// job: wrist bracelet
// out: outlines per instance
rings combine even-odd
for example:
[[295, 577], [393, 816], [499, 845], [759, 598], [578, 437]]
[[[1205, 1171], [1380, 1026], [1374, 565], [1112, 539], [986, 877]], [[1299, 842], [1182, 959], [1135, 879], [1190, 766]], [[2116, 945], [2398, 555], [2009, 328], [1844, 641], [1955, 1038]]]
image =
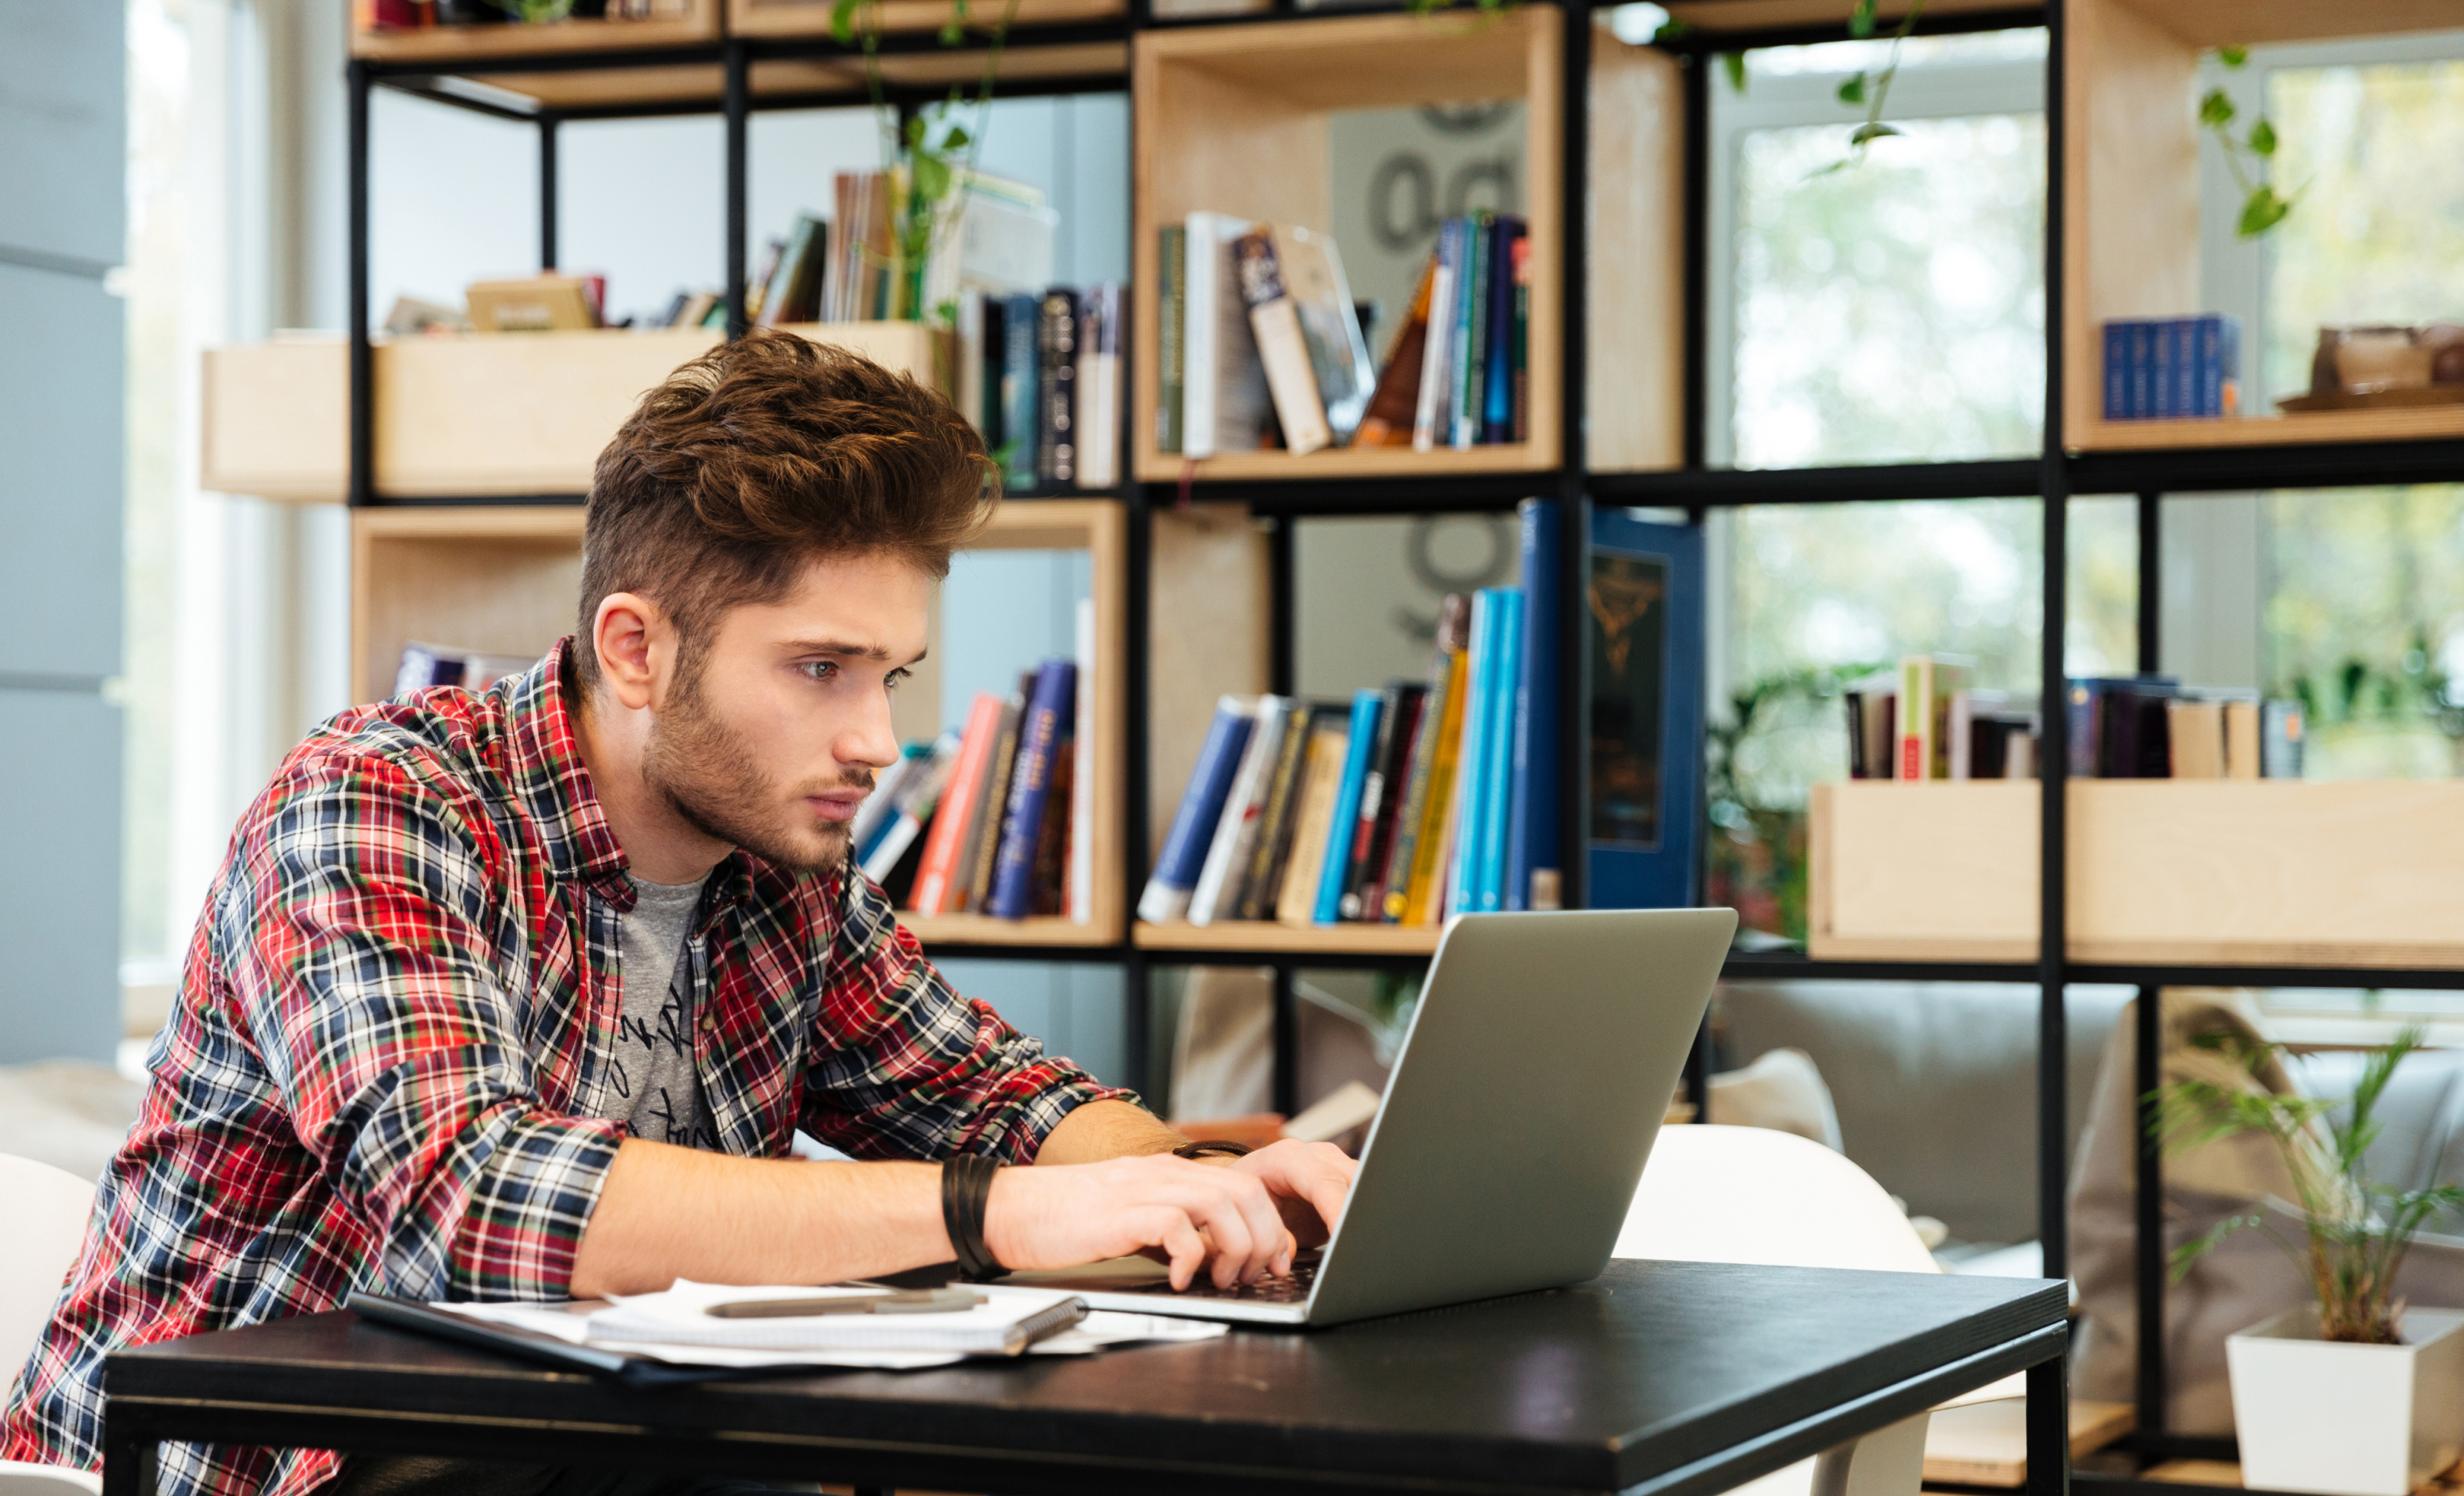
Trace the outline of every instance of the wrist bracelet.
[[941, 1204], [945, 1226], [962, 1279], [984, 1280], [1001, 1277], [1006, 1272], [988, 1248], [983, 1234], [990, 1190], [1001, 1166], [995, 1159], [963, 1153], [944, 1161], [941, 1178]]
[[1234, 1157], [1244, 1156], [1254, 1151], [1247, 1145], [1230, 1140], [1216, 1139], [1188, 1142], [1171, 1150], [1175, 1156], [1195, 1160], [1210, 1155]]

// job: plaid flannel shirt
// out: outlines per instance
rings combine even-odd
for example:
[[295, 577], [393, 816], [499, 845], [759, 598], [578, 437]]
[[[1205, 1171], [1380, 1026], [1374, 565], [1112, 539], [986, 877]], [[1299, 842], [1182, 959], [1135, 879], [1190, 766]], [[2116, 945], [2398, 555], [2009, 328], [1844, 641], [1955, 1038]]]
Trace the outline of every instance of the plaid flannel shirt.
[[[590, 787], [564, 695], [569, 640], [531, 671], [480, 695], [446, 688], [341, 714], [292, 753], [241, 822], [187, 953], [176, 1014], [153, 1045], [142, 1115], [104, 1177], [77, 1262], [0, 1425], [0, 1458], [96, 1468], [103, 1428], [102, 1356], [117, 1348], [336, 1308], [354, 1287], [432, 1301], [562, 1298], [582, 1234], [627, 1125], [605, 1119], [619, 1011], [620, 919], [634, 902], [625, 857]], [[1026, 1163], [1070, 1109], [1112, 1091], [946, 985], [865, 876], [794, 874], [738, 851], [712, 876], [690, 938], [700, 1084], [721, 1148], [737, 1156], [785, 1157], [797, 1129], [858, 1157], [935, 1158], [971, 1151]], [[337, 1470], [331, 1452], [193, 1443], [163, 1449], [164, 1493], [310, 1492]]]

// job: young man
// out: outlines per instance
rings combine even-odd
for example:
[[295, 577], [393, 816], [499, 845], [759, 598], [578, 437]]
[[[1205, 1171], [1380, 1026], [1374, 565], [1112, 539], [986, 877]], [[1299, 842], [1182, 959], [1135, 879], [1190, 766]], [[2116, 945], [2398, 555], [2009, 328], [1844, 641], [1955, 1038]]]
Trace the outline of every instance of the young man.
[[[333, 1308], [359, 1287], [420, 1299], [545, 1299], [659, 1288], [675, 1279], [818, 1284], [969, 1257], [1012, 1268], [1071, 1265], [1143, 1250], [1170, 1258], [1177, 1284], [1207, 1270], [1221, 1286], [1279, 1271], [1340, 1212], [1352, 1165], [1331, 1147], [1284, 1143], [1240, 1158], [1175, 1156], [1187, 1140], [947, 986], [849, 857], [847, 825], [879, 769], [895, 759], [888, 694], [924, 652], [930, 588], [992, 502], [981, 441], [941, 399], [852, 355], [768, 335], [722, 346], [653, 389], [599, 459], [588, 508], [580, 630], [530, 672], [480, 695], [446, 689], [341, 714], [295, 750], [240, 824], [189, 950], [177, 1014], [154, 1048], [143, 1115], [103, 1180], [83, 1252], [9, 1408], [0, 1457], [94, 1467], [102, 1431], [101, 1358], [113, 1348]], [[314, 1451], [211, 1445], [165, 1450], [164, 1492], [612, 1490], [589, 1473], [352, 1460]], [[867, 1163], [790, 1160], [798, 1128], [859, 1158]], [[944, 1196], [983, 1181], [980, 1241]]]

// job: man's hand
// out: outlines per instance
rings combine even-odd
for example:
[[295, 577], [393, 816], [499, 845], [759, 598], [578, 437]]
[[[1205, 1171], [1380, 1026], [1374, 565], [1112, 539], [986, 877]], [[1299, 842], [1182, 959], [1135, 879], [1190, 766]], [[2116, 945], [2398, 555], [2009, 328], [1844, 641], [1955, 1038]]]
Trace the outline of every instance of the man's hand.
[[[1186, 1288], [1212, 1261], [1212, 1279], [1219, 1289], [1289, 1272], [1296, 1245], [1265, 1173], [1214, 1167], [1163, 1153], [1090, 1163], [1000, 1170], [986, 1207], [984, 1241], [999, 1264], [1013, 1269], [1060, 1268], [1145, 1252], [1167, 1260], [1175, 1289]], [[1281, 1165], [1270, 1165], [1274, 1177], [1285, 1177]]]
[[1225, 1160], [1233, 1171], [1254, 1177], [1265, 1185], [1286, 1225], [1301, 1246], [1320, 1245], [1328, 1241], [1343, 1211], [1357, 1162], [1331, 1143], [1285, 1139], [1237, 1158]]

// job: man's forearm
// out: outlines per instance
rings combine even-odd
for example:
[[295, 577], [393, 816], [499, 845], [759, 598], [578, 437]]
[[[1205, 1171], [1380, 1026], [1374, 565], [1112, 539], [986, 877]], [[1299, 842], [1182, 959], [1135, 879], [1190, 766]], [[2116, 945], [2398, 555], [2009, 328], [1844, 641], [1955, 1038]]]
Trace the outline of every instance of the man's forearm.
[[665, 1289], [676, 1277], [728, 1284], [823, 1284], [894, 1272], [949, 1260], [953, 1254], [941, 1218], [938, 1165], [921, 1163], [756, 1160], [630, 1138], [620, 1147], [577, 1252], [570, 1292], [578, 1298]]
[[1034, 1159], [1038, 1165], [1062, 1165], [1096, 1162], [1117, 1157], [1137, 1156], [1167, 1152], [1190, 1140], [1163, 1124], [1142, 1108], [1123, 1100], [1091, 1101], [1069, 1111], [1045, 1138]]

